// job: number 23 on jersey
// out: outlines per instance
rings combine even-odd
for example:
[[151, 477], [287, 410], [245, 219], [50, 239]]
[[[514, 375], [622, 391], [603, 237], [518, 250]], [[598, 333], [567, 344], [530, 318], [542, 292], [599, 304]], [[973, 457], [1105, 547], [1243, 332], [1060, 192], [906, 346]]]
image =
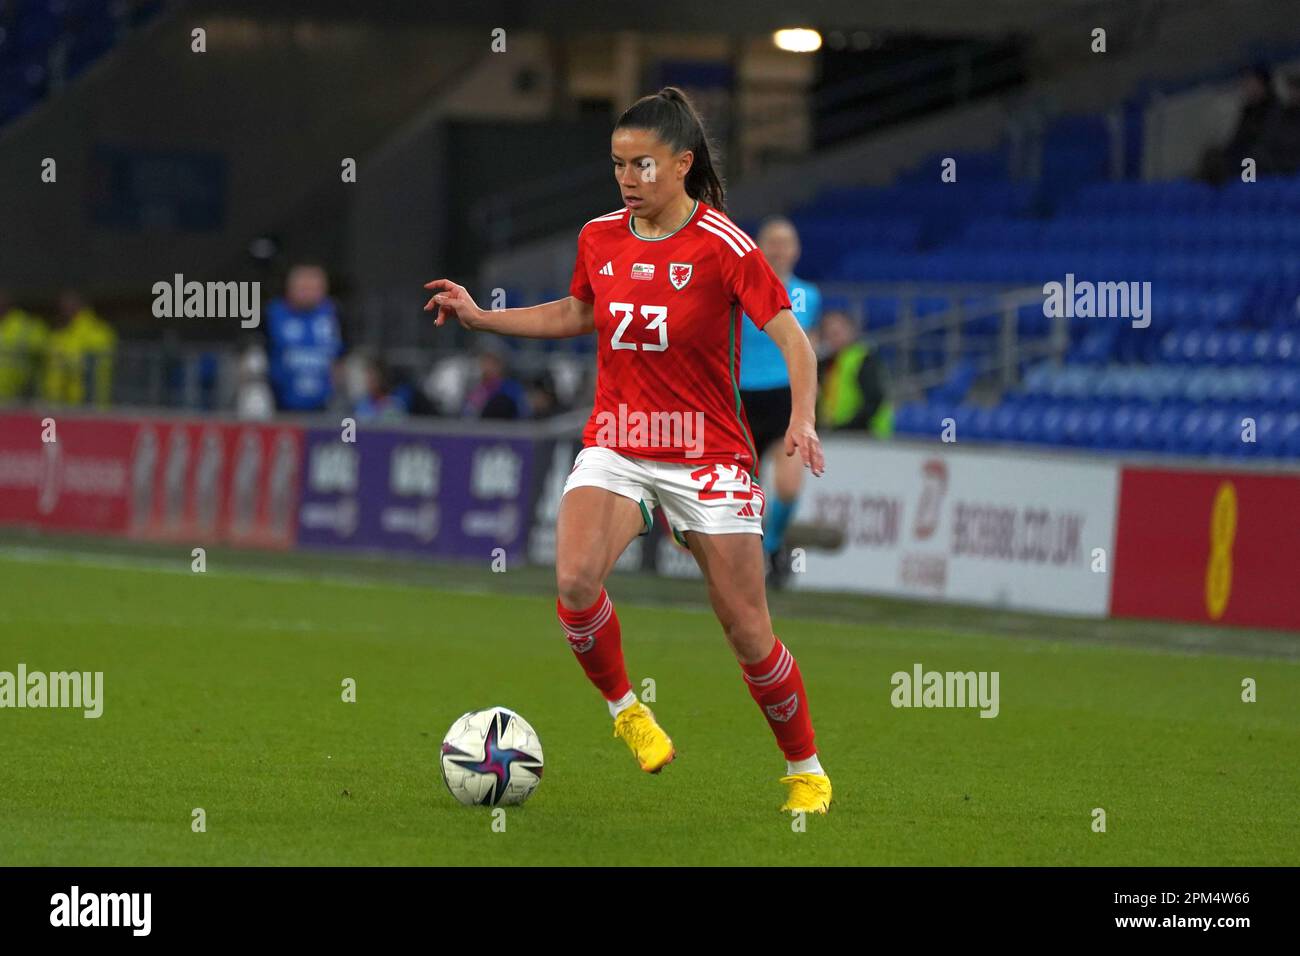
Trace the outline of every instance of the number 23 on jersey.
[[[612, 336], [611, 345], [614, 350], [636, 350], [662, 352], [668, 348], [667, 306], [641, 305], [638, 310], [634, 303], [610, 302], [609, 307], [611, 315], [620, 320]], [[640, 320], [636, 328], [646, 335], [637, 337], [642, 341], [630, 341], [624, 337], [635, 320]], [[657, 333], [657, 341], [645, 341], [652, 333]]]

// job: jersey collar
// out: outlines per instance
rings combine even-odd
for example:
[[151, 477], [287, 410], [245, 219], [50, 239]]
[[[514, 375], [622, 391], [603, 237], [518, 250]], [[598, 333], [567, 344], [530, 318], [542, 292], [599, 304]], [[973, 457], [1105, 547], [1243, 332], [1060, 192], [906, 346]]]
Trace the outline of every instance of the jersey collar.
[[678, 228], [667, 234], [657, 237], [647, 237], [639, 235], [636, 231], [633, 222], [635, 217], [629, 209], [628, 223], [629, 229], [633, 236], [643, 241], [661, 241], [670, 238], [675, 235], [692, 222], [699, 208], [700, 201], [697, 198], [689, 215]]

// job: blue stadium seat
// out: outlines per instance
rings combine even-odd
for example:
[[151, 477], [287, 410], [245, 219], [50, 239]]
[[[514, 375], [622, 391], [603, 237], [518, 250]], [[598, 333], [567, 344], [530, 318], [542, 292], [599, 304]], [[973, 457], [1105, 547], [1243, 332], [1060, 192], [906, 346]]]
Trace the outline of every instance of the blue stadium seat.
[[[1138, 330], [1122, 317], [1071, 318], [1064, 366], [1037, 363], [1023, 369], [1023, 384], [1003, 397], [1001, 409], [956, 405], [967, 437], [1131, 451], [1280, 458], [1300, 457], [1300, 386], [1300, 198], [1300, 175], [1215, 188], [1196, 181], [1110, 181], [1108, 125], [1099, 116], [1060, 117], [1049, 125], [1043, 158], [1045, 190], [1005, 180], [1006, 155], [962, 156], [965, 169], [981, 171], [961, 185], [962, 216], [952, 216], [951, 194], [933, 188], [932, 169], [924, 164], [889, 188], [826, 190], [802, 211], [825, 217], [827, 244], [856, 217], [923, 221], [917, 245], [909, 249], [859, 247], [840, 252], [840, 278], [892, 282], [976, 282], [1037, 288], [1073, 273], [1076, 282], [1151, 281], [1150, 327]], [[968, 361], [995, 355], [1002, 318], [995, 306], [979, 296], [966, 296], [962, 351]], [[1036, 301], [1017, 308], [1017, 334], [1025, 339], [1048, 335], [1053, 324]], [[865, 303], [869, 328], [893, 325], [903, 309], [897, 298], [877, 295]], [[966, 371], [932, 389], [927, 415], [965, 399]], [[915, 358], [921, 368], [938, 368], [947, 352], [940, 334], [919, 341]], [[913, 303], [918, 318], [948, 308], [949, 300], [922, 296]], [[1240, 417], [1257, 417], [1260, 442], [1240, 442]]]

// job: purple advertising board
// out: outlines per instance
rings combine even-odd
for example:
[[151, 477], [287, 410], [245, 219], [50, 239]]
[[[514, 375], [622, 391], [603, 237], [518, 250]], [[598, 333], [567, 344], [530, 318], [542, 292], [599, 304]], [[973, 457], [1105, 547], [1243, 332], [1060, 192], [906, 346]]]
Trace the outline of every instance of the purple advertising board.
[[454, 435], [435, 435], [362, 427], [351, 442], [343, 440], [339, 429], [309, 429], [306, 434], [299, 513], [299, 547], [406, 552], [426, 557], [489, 561], [502, 548], [508, 560], [525, 559], [533, 482], [534, 446], [528, 439]]

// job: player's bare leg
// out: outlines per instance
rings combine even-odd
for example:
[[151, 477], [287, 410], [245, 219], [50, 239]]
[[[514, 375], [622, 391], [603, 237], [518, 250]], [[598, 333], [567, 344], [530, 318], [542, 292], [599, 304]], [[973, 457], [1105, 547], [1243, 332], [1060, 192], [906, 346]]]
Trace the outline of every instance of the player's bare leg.
[[766, 718], [787, 761], [787, 774], [780, 780], [789, 787], [787, 801], [780, 809], [826, 813], [831, 800], [831, 783], [818, 761], [807, 697], [796, 660], [773, 633], [764, 588], [765, 561], [759, 535], [745, 533], [707, 534], [688, 532], [684, 535], [707, 581], [710, 600], [727, 639], [743, 671], [747, 687]]
[[626, 742], [644, 771], [656, 773], [676, 756], [670, 737], [658, 726], [650, 709], [636, 699], [627, 676], [621, 645], [621, 629], [613, 604], [604, 589], [604, 582], [627, 545], [645, 529], [642, 507], [631, 499], [599, 487], [576, 487], [567, 492], [561, 500], [557, 524], [556, 576], [558, 597], [557, 612], [573, 652], [592, 683], [601, 691], [615, 720], [614, 734]]
[[704, 534], [688, 531], [684, 536], [705, 577], [711, 603], [735, 656], [742, 666], [760, 663], [772, 653], [776, 640], [772, 630], [764, 586], [764, 565], [759, 535], [744, 533], [722, 534]]
[[645, 529], [643, 513], [638, 503], [629, 498], [599, 487], [579, 487], [571, 490], [561, 498], [557, 521], [557, 545], [556, 566], [557, 588], [560, 600], [568, 607], [588, 607], [598, 598], [605, 581], [621, 553]]

